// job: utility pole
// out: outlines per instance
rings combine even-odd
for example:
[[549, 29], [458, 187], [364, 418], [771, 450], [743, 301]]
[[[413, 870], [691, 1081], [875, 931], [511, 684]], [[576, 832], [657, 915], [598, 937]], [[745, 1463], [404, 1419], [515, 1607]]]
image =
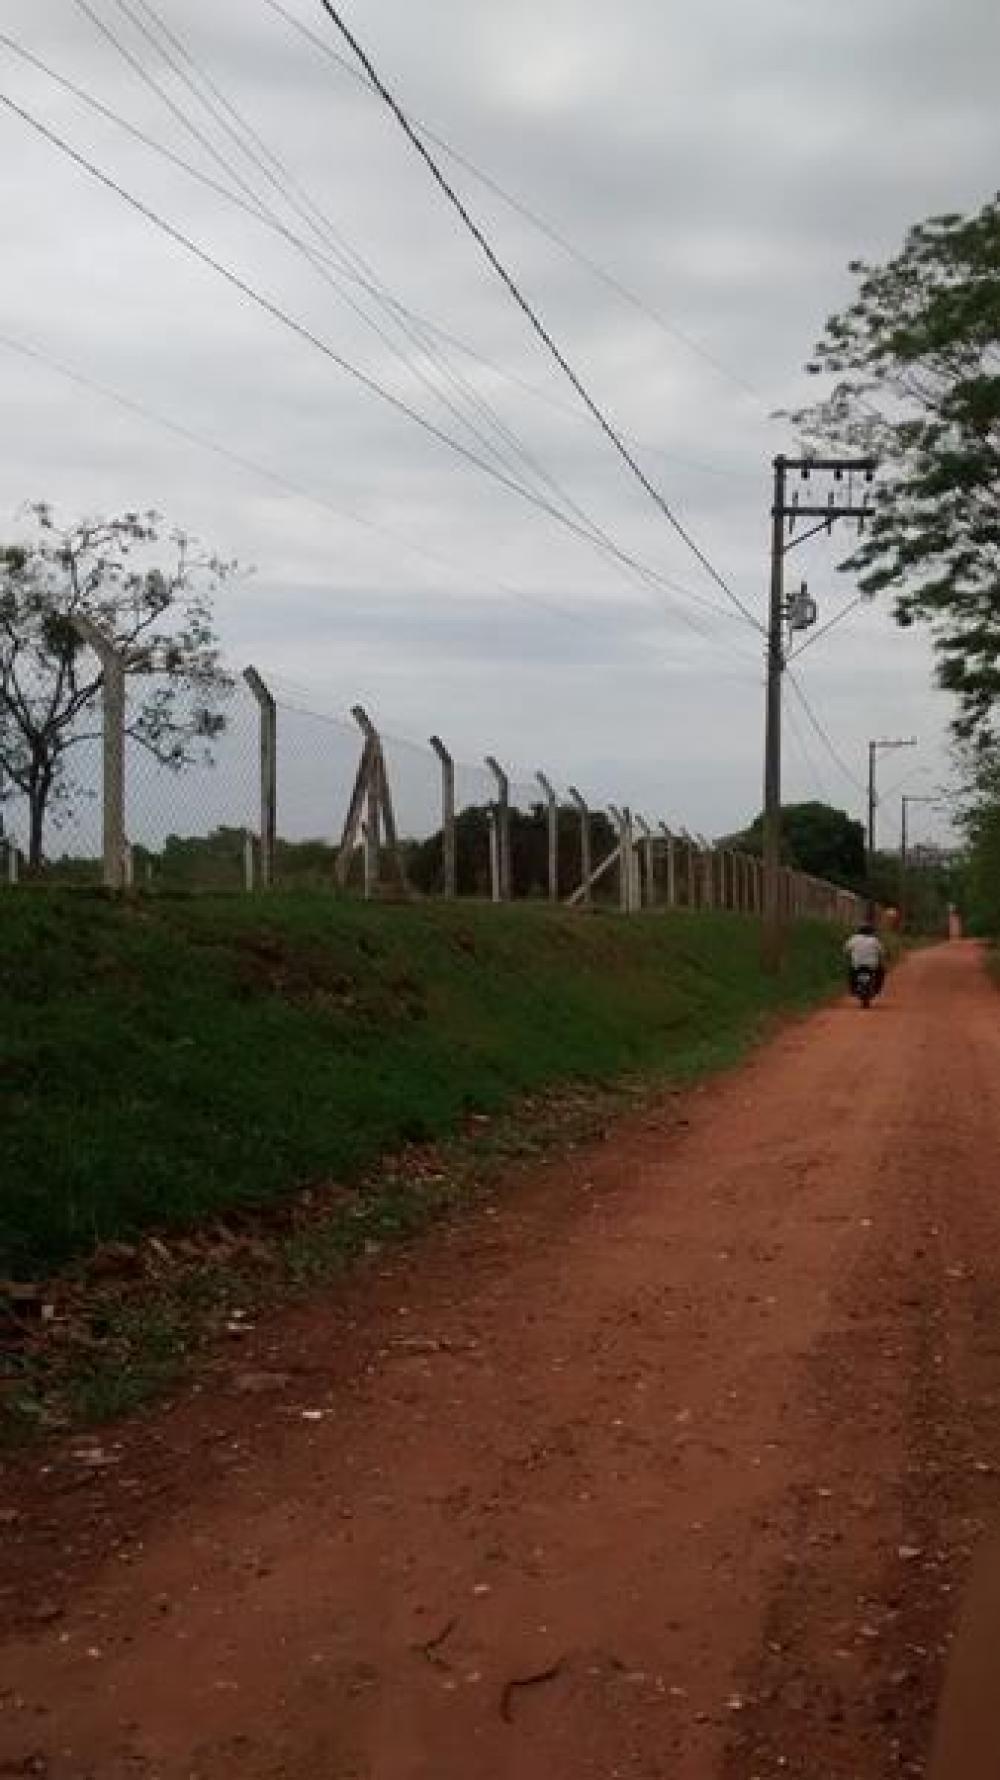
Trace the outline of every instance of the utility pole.
[[931, 803], [936, 800], [929, 795], [903, 794], [901, 798], [900, 890], [900, 925], [905, 932], [907, 924], [908, 885], [908, 834], [907, 815], [908, 805], [915, 803]]
[[[786, 664], [785, 626], [790, 620], [793, 628], [803, 628], [815, 619], [816, 607], [806, 597], [805, 585], [799, 598], [789, 605], [784, 594], [784, 560], [791, 550], [822, 531], [831, 532], [835, 520], [854, 518], [861, 527], [870, 510], [870, 495], [855, 501], [852, 482], [856, 474], [871, 482], [875, 469], [874, 458], [789, 458], [780, 453], [773, 461], [774, 476], [772, 510], [771, 567], [767, 653], [764, 789], [763, 866], [763, 967], [772, 974], [781, 966], [782, 926], [780, 863], [781, 827], [781, 717], [782, 677]], [[825, 505], [801, 503], [797, 492], [789, 497], [789, 475], [796, 472], [807, 483], [813, 473], [831, 475], [837, 484], [848, 478], [845, 502], [830, 491]], [[796, 524], [803, 519], [815, 522], [802, 534], [792, 537]]]
[[868, 863], [870, 871], [874, 859], [876, 835], [876, 814], [878, 801], [876, 786], [877, 755], [881, 752], [886, 752], [917, 746], [917, 737], [869, 740], [868, 792], [868, 818], [867, 837]]
[[784, 640], [784, 538], [787, 480], [787, 459], [780, 453], [774, 460], [774, 492], [772, 508], [771, 570], [767, 650], [767, 675], [765, 741], [763, 853], [764, 887], [763, 926], [763, 960], [765, 969], [774, 974], [779, 969], [781, 950], [780, 876], [781, 780], [781, 720], [782, 676], [785, 665]]

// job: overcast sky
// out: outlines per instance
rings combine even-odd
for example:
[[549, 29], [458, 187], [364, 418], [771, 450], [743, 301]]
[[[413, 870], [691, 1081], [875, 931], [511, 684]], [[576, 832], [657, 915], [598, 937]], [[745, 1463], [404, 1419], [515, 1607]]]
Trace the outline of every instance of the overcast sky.
[[[464, 761], [489, 753], [708, 834], [734, 829], [759, 808], [762, 737], [761, 644], [621, 464], [460, 226], [384, 107], [323, 49], [345, 51], [317, 0], [281, 0], [319, 41], [312, 43], [262, 0], [40, 0], [5, 0], [0, 28], [59, 73], [309, 244], [312, 255], [168, 163], [1, 45], [4, 91], [366, 375], [511, 477], [677, 586], [653, 585], [459, 456], [236, 291], [8, 112], [0, 116], [3, 265], [0, 361], [6, 446], [0, 461], [0, 510], [9, 524], [23, 501], [46, 497], [66, 516], [151, 505], [257, 571], [228, 589], [218, 612], [228, 657], [257, 663], [297, 705], [342, 715], [360, 698], [392, 734], [419, 740], [438, 730]], [[1000, 11], [995, 0], [847, 0], [825, 9], [785, 0], [370, 0], [345, 11], [405, 108], [635, 295], [632, 303], [441, 151], [442, 163], [560, 344], [688, 528], [754, 614], [765, 614], [771, 456], [796, 443], [772, 413], [816, 391], [800, 370], [827, 314], [851, 295], [847, 261], [894, 252], [910, 223], [938, 210], [976, 208], [998, 186]], [[949, 700], [932, 688], [928, 641], [869, 607], [804, 656], [800, 683], [852, 782], [790, 698], [785, 798], [823, 796], [860, 814], [868, 737], [919, 734], [920, 751], [883, 766], [884, 788], [932, 789], [945, 772]], [[297, 183], [291, 204], [237, 145], [233, 113], [208, 114], [140, 29], [158, 16], [228, 102]], [[852, 592], [824, 541], [790, 559], [829, 619]], [[247, 461], [240, 465], [13, 350], [11, 340]], [[338, 825], [319, 776], [309, 776], [307, 829]], [[898, 794], [884, 806], [884, 840], [898, 838]], [[942, 818], [923, 810], [914, 824], [942, 834]]]

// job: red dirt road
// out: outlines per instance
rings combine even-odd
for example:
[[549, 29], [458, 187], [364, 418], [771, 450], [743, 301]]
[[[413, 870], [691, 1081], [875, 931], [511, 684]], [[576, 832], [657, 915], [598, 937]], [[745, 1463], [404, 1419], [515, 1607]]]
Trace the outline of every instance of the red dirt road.
[[956, 945], [913, 956], [869, 1015], [844, 1003], [788, 1029], [739, 1072], [613, 1130], [605, 1144], [517, 1176], [502, 1200], [369, 1267], [337, 1300], [273, 1319], [181, 1402], [104, 1440], [108, 1467], [81, 1463], [78, 1442], [7, 1478], [0, 1664], [0, 1772], [73, 1780], [406, 1780], [876, 1780], [924, 1772], [942, 1668], [970, 1556], [1000, 1506], [1000, 1005], [973, 946]]

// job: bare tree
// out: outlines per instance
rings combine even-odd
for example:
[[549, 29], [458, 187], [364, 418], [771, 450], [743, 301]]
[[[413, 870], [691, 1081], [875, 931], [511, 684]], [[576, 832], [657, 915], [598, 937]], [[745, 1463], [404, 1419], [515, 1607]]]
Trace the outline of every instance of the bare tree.
[[102, 670], [80, 639], [71, 620], [81, 615], [90, 618], [122, 653], [128, 678], [140, 684], [129, 702], [128, 733], [163, 764], [178, 771], [200, 758], [211, 757], [211, 743], [226, 726], [221, 706], [233, 683], [221, 664], [213, 617], [213, 597], [238, 566], [209, 552], [183, 531], [168, 527], [156, 512], [129, 512], [107, 519], [84, 520], [66, 529], [57, 524], [48, 505], [40, 502], [29, 509], [33, 529], [28, 540], [0, 546], [0, 795], [23, 794], [29, 808], [29, 865], [36, 870], [42, 861], [46, 819], [56, 805], [69, 806], [85, 789], [72, 774], [72, 751], [96, 735], [95, 718], [102, 687]]

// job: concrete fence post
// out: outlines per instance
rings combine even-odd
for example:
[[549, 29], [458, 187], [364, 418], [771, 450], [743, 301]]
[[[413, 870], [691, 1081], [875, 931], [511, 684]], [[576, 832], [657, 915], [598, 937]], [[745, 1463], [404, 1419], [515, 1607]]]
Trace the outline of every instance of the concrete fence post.
[[383, 779], [384, 771], [381, 741], [378, 731], [363, 707], [359, 703], [350, 710], [365, 739], [365, 752], [369, 763], [364, 789], [364, 816], [362, 825], [364, 878], [364, 895], [366, 900], [373, 896], [380, 880], [381, 832], [381, 811], [383, 800]]
[[[648, 823], [643, 817], [637, 815], [635, 821], [641, 837], [640, 841], [645, 882], [644, 899], [647, 907], [655, 906], [656, 894], [652, 832]], [[643, 897], [640, 896], [638, 904], [642, 905]]]
[[453, 757], [437, 734], [430, 736], [430, 745], [441, 764], [442, 782], [442, 823], [444, 894], [447, 899], [454, 899], [457, 895], [457, 857], [455, 811], [455, 771]]
[[571, 785], [568, 791], [568, 796], [578, 811], [580, 827], [580, 837], [581, 883], [583, 890], [581, 901], [588, 907], [592, 902], [591, 880], [592, 870], [590, 816], [588, 805], [577, 788]]
[[631, 866], [629, 858], [629, 843], [627, 831], [626, 813], [615, 804], [609, 804], [608, 807], [616, 825], [619, 839], [619, 908], [622, 913], [629, 912], [631, 901]]
[[244, 890], [248, 893], [253, 893], [255, 886], [255, 865], [254, 838], [251, 830], [247, 829], [244, 833], [243, 860], [243, 868]]
[[120, 890], [125, 886], [125, 772], [124, 749], [125, 725], [125, 657], [90, 618], [77, 615], [71, 621], [78, 635], [97, 654], [102, 666], [103, 729], [102, 743], [103, 763], [102, 825], [103, 880], [107, 889]]
[[683, 839], [685, 851], [685, 890], [686, 906], [692, 911], [697, 908], [699, 899], [696, 858], [696, 848], [694, 840], [685, 830], [683, 834]]
[[490, 805], [488, 812], [491, 900], [495, 905], [501, 902], [501, 874], [499, 832], [496, 808]]
[[555, 791], [546, 775], [539, 769], [536, 773], [536, 778], [545, 796], [547, 808], [548, 872], [548, 894], [550, 902], [557, 902], [559, 897], [558, 805]]
[[8, 887], [14, 887], [18, 884], [19, 870], [19, 850], [13, 837], [7, 837], [4, 843], [4, 876]]
[[277, 816], [277, 712], [276, 701], [258, 671], [251, 665], [244, 670], [243, 678], [257, 704], [259, 717], [259, 879], [262, 890], [272, 888], [274, 880]]
[[512, 891], [509, 777], [492, 754], [485, 757], [485, 764], [494, 777], [497, 788], [497, 799], [495, 808], [496, 822], [497, 870], [495, 880], [499, 888], [499, 897], [493, 900], [510, 901]]
[[676, 905], [676, 853], [674, 837], [665, 823], [660, 823], [660, 828], [665, 840], [666, 852], [666, 904], [669, 909], [673, 909]]
[[623, 811], [626, 826], [628, 879], [628, 909], [630, 913], [635, 912], [642, 907], [642, 895], [638, 855], [634, 833], [634, 816], [629, 806], [624, 806]]
[[701, 847], [701, 853], [705, 892], [705, 905], [708, 910], [713, 910], [716, 905], [715, 864], [715, 856], [710, 844], [706, 840], [704, 836], [699, 836]]

